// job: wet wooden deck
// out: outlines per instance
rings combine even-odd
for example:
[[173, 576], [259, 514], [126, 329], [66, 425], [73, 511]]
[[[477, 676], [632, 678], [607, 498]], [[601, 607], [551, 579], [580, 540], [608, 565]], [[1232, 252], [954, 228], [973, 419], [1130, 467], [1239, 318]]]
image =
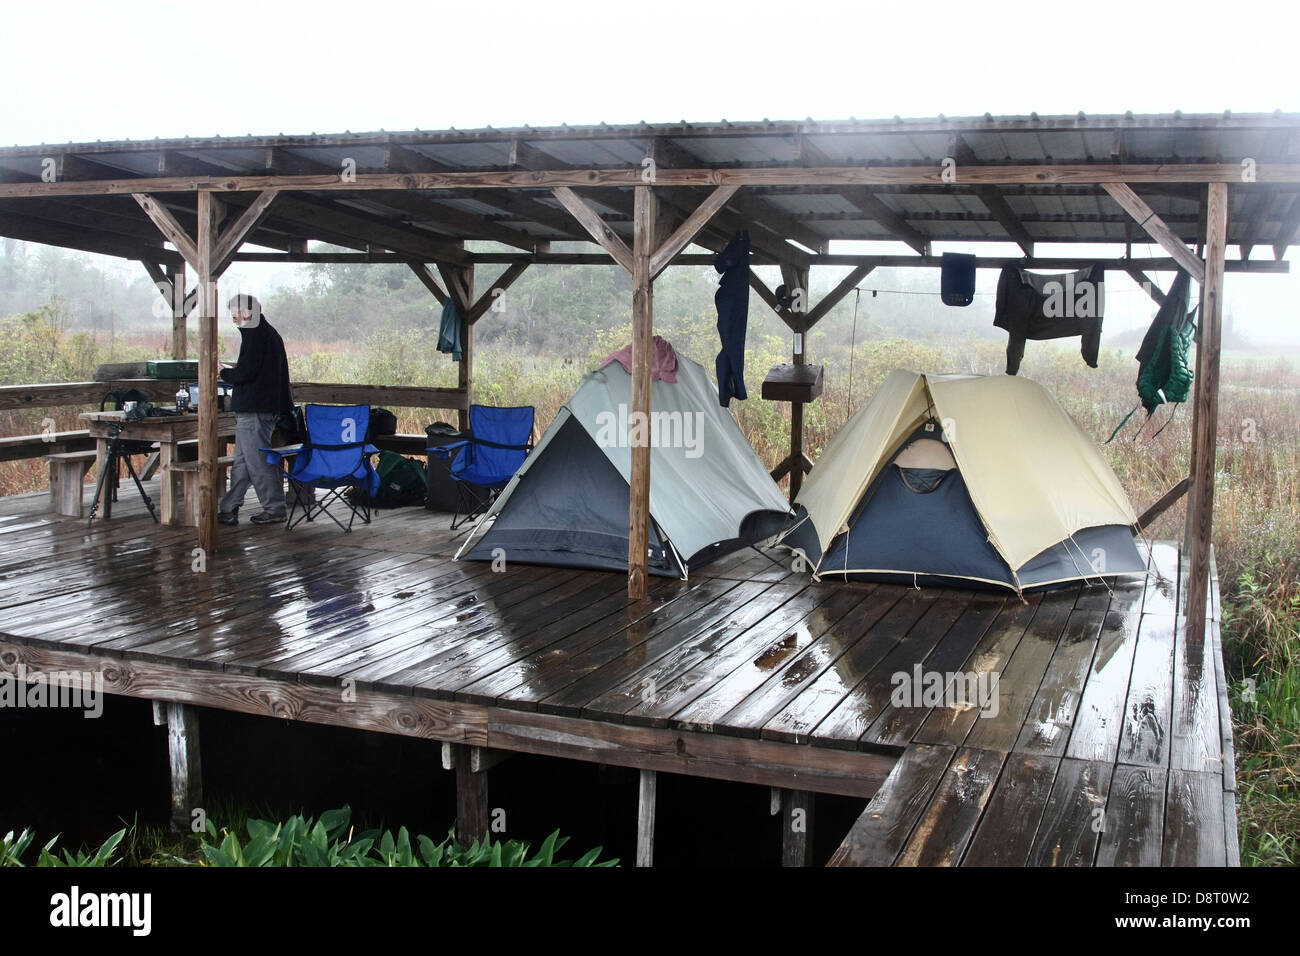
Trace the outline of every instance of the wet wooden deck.
[[[332, 525], [222, 528], [221, 550], [204, 573], [194, 571], [193, 529], [159, 529], [125, 488], [112, 520], [94, 526], [44, 513], [45, 495], [0, 499], [0, 672], [98, 669], [114, 693], [524, 752], [872, 799], [831, 862], [838, 864], [1223, 865], [1237, 863], [1232, 741], [1220, 652], [1216, 581], [1205, 647], [1189, 646], [1178, 616], [1178, 553], [1171, 545], [1155, 546], [1149, 582], [1116, 589], [1077, 587], [1020, 600], [964, 591], [814, 583], [753, 550], [728, 557], [685, 582], [654, 579], [647, 602], [628, 607], [623, 575], [449, 560], [456, 546], [445, 517], [417, 509], [378, 513], [373, 524], [345, 535]], [[920, 672], [997, 674], [996, 708], [892, 699], [897, 677]]]

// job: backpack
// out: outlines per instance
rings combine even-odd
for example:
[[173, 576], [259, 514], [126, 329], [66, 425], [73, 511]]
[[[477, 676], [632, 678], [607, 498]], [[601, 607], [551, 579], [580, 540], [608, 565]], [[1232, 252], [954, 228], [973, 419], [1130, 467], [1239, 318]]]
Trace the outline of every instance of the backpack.
[[424, 466], [417, 460], [405, 457], [395, 452], [385, 450], [380, 453], [376, 469], [380, 482], [380, 488], [370, 503], [376, 508], [393, 508], [417, 505], [423, 505], [427, 494], [427, 480]]
[[396, 434], [398, 423], [395, 414], [389, 410], [382, 408], [372, 408], [366, 435], [366, 441], [371, 441], [374, 437], [392, 435]]

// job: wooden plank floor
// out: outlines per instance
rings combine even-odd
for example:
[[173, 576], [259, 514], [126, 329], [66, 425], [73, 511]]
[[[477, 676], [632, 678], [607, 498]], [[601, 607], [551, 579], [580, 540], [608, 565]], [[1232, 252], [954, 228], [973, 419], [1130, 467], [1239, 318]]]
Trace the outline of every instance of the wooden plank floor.
[[112, 520], [94, 525], [47, 514], [45, 494], [0, 500], [0, 670], [97, 669], [112, 692], [494, 747], [873, 799], [831, 862], [846, 865], [1218, 865], [1237, 862], [1230, 717], [1227, 713], [1214, 583], [1205, 646], [1190, 647], [1178, 615], [1179, 557], [1172, 545], [1153, 548], [1149, 581], [1117, 588], [1072, 587], [1028, 598], [954, 590], [812, 583], [773, 552], [739, 551], [683, 581], [652, 579], [648, 600], [629, 606], [622, 574], [450, 560], [458, 544], [445, 516], [414, 509], [377, 513], [373, 524], [345, 535], [332, 525], [221, 528], [220, 551], [196, 572], [193, 529], [159, 529], [125, 488]]

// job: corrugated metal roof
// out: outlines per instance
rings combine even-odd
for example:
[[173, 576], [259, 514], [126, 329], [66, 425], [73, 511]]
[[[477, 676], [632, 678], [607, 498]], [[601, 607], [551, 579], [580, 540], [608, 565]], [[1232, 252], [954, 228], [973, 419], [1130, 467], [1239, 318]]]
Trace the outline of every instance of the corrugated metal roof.
[[[814, 167], [820, 165], [930, 165], [956, 153], [965, 164], [1238, 163], [1248, 157], [1259, 163], [1300, 163], [1300, 114], [1043, 116], [678, 124], [421, 131], [193, 138], [0, 148], [0, 182], [38, 181], [48, 158], [57, 160], [63, 178], [88, 180], [185, 175], [270, 175], [333, 171], [350, 161], [358, 173], [637, 168], [652, 146], [661, 168]], [[529, 238], [586, 240], [586, 234], [546, 189], [411, 192], [405, 202], [391, 196], [329, 191], [287, 193], [300, 203], [275, 203], [249, 241], [274, 248], [300, 248], [303, 239], [337, 240], [345, 234], [379, 249], [394, 247], [393, 230], [409, 230], [412, 243], [394, 251], [419, 255], [426, 237], [502, 240], [528, 248]], [[717, 247], [736, 226], [755, 225], [759, 256], [810, 261], [808, 254], [776, 237], [795, 231], [803, 244], [823, 245], [826, 240], [899, 239], [897, 220], [877, 221], [878, 203], [898, 214], [912, 235], [935, 241], [1011, 239], [1005, 224], [980, 193], [965, 186], [872, 186], [873, 200], [828, 186], [744, 187], [699, 241]], [[32, 239], [47, 231], [49, 241], [99, 251], [146, 256], [161, 244], [142, 240], [141, 224], [152, 225], [130, 196], [0, 198], [0, 234]], [[982, 188], [998, 192], [1033, 242], [1147, 240], [1100, 187], [1043, 185]], [[1246, 246], [1296, 242], [1300, 186], [1233, 183], [1229, 188], [1229, 242]], [[1196, 242], [1204, 186], [1136, 186], [1137, 192], [1186, 242]], [[632, 190], [606, 186], [581, 194], [621, 234], [628, 235]], [[658, 187], [670, 208], [689, 211], [703, 197], [700, 189]], [[161, 197], [183, 223], [194, 216], [192, 196]], [[56, 223], [71, 208], [88, 214], [81, 234]], [[226, 194], [231, 206], [246, 205], [252, 197]]]

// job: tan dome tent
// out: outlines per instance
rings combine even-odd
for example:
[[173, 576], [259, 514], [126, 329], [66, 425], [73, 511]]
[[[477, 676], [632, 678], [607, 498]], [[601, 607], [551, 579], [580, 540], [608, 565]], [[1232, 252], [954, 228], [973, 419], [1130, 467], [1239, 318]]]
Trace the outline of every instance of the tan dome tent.
[[807, 516], [783, 535], [782, 544], [804, 554], [818, 577], [1006, 588], [1018, 591], [1106, 577], [1146, 574], [1130, 529], [1137, 519], [1119, 482], [1094, 442], [1043, 387], [1022, 377], [929, 375], [896, 369], [828, 445], [797, 497]]
[[[483, 537], [474, 532], [461, 549], [469, 559], [490, 560], [502, 554], [507, 561], [627, 571], [631, 441], [637, 425], [631, 419], [631, 375], [615, 360], [588, 374], [485, 517]], [[652, 384], [649, 555], [648, 567], [651, 574], [679, 577], [727, 553], [774, 537], [790, 519], [791, 508], [726, 407], [719, 406], [717, 390], [702, 366], [678, 354], [675, 383], [656, 379]]]

